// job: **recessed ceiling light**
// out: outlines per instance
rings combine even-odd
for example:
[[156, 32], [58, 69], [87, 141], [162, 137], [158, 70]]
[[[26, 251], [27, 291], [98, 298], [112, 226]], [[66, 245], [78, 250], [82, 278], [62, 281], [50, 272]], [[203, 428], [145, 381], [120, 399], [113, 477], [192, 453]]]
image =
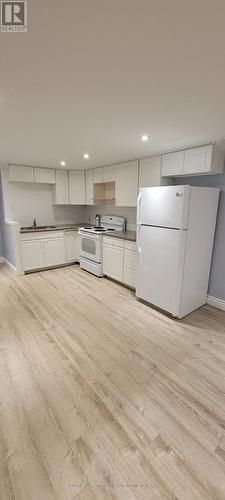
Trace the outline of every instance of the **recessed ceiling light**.
[[60, 165], [61, 163], [61, 166], [65, 167], [66, 165], [65, 161], [61, 161]]
[[90, 159], [89, 154], [85, 153], [83, 156], [84, 159], [89, 159], [89, 157]]
[[144, 142], [148, 141], [149, 140], [149, 136], [144, 134], [144, 135], [141, 136], [141, 140]]

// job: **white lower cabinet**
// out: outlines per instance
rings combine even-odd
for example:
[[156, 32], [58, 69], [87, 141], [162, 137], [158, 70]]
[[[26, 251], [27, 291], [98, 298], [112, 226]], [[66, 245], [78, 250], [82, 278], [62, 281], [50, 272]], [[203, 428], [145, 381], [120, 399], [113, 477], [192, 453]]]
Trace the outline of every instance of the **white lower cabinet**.
[[21, 235], [21, 243], [23, 266], [24, 272], [44, 268], [57, 266], [79, 261], [79, 238], [78, 231], [74, 231], [65, 231], [30, 233], [25, 233]]
[[116, 238], [105, 236], [107, 237], [103, 237], [103, 273], [107, 276], [126, 284], [134, 289], [136, 286], [136, 264], [137, 258], [136, 243], [134, 242]]
[[77, 231], [66, 231], [65, 233], [66, 253], [66, 258], [67, 262], [70, 262], [79, 261], [79, 242], [80, 240], [79, 235]]
[[22, 255], [23, 265], [24, 271], [29, 271], [45, 267], [45, 259], [44, 246], [44, 242], [40, 240], [34, 241], [36, 240], [28, 240], [26, 241], [22, 241]]
[[58, 266], [56, 265], [64, 264], [66, 260], [65, 243], [64, 236], [62, 233], [62, 236], [45, 240], [44, 244], [45, 254], [45, 267]]
[[110, 277], [119, 281], [123, 281], [123, 248], [118, 247], [109, 245], [104, 243], [103, 248], [103, 270], [104, 274]]
[[124, 277], [123, 282], [127, 285], [133, 288], [136, 288], [136, 270], [131, 269], [126, 267], [124, 267]]

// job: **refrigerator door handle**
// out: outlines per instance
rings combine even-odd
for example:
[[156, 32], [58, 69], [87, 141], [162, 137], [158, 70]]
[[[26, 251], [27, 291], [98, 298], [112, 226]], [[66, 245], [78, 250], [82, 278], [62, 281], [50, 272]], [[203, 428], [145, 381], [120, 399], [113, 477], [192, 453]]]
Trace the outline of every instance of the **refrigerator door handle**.
[[140, 224], [139, 217], [140, 219], [140, 207], [141, 203], [142, 193], [140, 192], [137, 199], [137, 224]]
[[137, 225], [137, 244], [136, 242], [137, 246], [137, 249], [139, 256], [141, 252], [140, 244], [139, 246], [140, 242], [140, 232], [141, 226], [139, 225]]

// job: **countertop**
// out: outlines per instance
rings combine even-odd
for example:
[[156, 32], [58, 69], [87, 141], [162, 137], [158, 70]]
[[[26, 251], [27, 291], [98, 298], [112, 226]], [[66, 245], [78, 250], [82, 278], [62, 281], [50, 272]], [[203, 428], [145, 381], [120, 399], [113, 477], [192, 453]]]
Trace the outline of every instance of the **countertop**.
[[123, 239], [136, 242], [136, 231], [132, 231], [128, 230], [126, 231], [121, 231], [115, 232], [117, 231], [108, 232], [108, 231], [103, 233], [103, 236], [107, 236], [117, 238]]
[[30, 229], [26, 228], [22, 228], [20, 229], [20, 233], [25, 234], [23, 233], [44, 232], [64, 230], [76, 230], [78, 231], [80, 227], [89, 227], [90, 225], [90, 223], [80, 223], [78, 224], [71, 224], [57, 225], [54, 227], [49, 227], [49, 226], [43, 229], [44, 228]]
[[[78, 231], [80, 227], [89, 227], [92, 225], [89, 223], [81, 223], [77, 224], [72, 224], [56, 225], [55, 227], [39, 228], [35, 229], [21, 228], [19, 232], [23, 234], [26, 233], [48, 232], [50, 231], [69, 230], [74, 230]], [[108, 231], [101, 234], [111, 237], [123, 239], [136, 242], [136, 233], [137, 232], [128, 230], [126, 231], [120, 231], [116, 232], [112, 231], [112, 232]]]

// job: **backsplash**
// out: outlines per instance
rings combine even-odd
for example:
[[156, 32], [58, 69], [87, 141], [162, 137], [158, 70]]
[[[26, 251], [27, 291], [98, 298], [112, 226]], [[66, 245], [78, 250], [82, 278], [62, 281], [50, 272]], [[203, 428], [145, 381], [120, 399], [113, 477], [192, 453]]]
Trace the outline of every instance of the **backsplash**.
[[102, 205], [86, 206], [85, 209], [87, 223], [88, 222], [94, 223], [95, 216], [97, 213], [101, 215], [114, 215], [118, 216], [125, 217], [127, 221], [127, 229], [130, 230], [136, 230], [136, 207], [117, 207], [113, 204], [104, 204]]
[[55, 206], [52, 202], [52, 189], [51, 185], [27, 183], [10, 183], [7, 179], [8, 172], [4, 168], [2, 179], [2, 183], [4, 187], [5, 215], [6, 220], [19, 222], [23, 225], [31, 225], [36, 217], [38, 225], [80, 222], [85, 222], [86, 213], [85, 212], [85, 208], [80, 206]]

